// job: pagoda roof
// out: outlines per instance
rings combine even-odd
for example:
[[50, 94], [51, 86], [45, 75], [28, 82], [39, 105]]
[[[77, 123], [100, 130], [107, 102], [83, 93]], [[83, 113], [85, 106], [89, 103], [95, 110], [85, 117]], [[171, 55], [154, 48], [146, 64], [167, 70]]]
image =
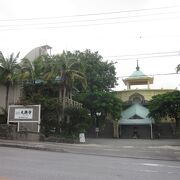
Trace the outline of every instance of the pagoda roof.
[[138, 70], [135, 71], [128, 77], [133, 78], [146, 77], [147, 77], [142, 71]]
[[146, 75], [141, 71], [139, 66], [138, 64], [138, 60], [137, 62], [137, 66], [135, 71], [128, 77], [124, 79], [123, 78], [123, 82], [127, 85], [127, 82], [132, 85], [140, 85], [147, 84], [149, 82], [151, 85], [153, 82], [154, 78]]

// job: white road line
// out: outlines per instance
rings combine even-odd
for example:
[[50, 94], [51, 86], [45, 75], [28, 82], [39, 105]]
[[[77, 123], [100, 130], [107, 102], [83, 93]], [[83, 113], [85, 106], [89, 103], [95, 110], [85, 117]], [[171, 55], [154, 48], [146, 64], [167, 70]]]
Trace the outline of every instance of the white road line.
[[117, 152], [121, 150], [117, 149], [113, 149], [107, 148], [102, 150], [109, 151], [116, 151]]
[[138, 170], [141, 172], [154, 173], [158, 173], [160, 171], [152, 170]]
[[164, 145], [162, 146], [149, 146], [146, 148], [153, 149], [158, 149], [171, 150], [175, 150], [180, 151], [180, 146], [172, 146], [168, 145]]
[[147, 163], [143, 163], [142, 165], [146, 166], [159, 167], [164, 167], [173, 168], [180, 169], [180, 166], [167, 165], [163, 164], [159, 164]]
[[134, 148], [134, 146], [121, 146], [124, 148]]
[[143, 165], [148, 166], [161, 167], [163, 166], [160, 164], [147, 163], [143, 163]]

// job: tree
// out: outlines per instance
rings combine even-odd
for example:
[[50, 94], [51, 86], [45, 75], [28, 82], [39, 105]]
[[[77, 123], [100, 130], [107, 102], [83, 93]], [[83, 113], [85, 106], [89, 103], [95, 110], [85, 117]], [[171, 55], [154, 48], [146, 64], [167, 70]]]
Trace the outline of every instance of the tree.
[[36, 59], [32, 61], [29, 61], [31, 60], [25, 58], [24, 60], [23, 58], [20, 64], [21, 68], [21, 73], [20, 78], [24, 81], [28, 81], [26, 82], [34, 84], [37, 82], [35, 81], [42, 80], [43, 78], [44, 63], [43, 60], [44, 62], [44, 58], [45, 57], [41, 56]]
[[176, 120], [176, 127], [179, 128], [180, 114], [180, 91], [174, 91], [172, 92], [171, 92], [154, 96], [152, 98], [149, 102], [148, 106], [149, 110], [150, 111], [149, 116], [153, 118], [158, 122], [163, 118], [166, 118], [167, 116]]
[[[114, 122], [118, 121], [120, 115], [121, 109], [121, 102], [111, 93], [105, 93], [111, 91], [111, 88], [114, 88], [116, 84], [117, 86], [117, 81], [114, 63], [113, 62], [103, 61], [103, 60], [102, 56], [97, 53], [99, 52], [92, 52], [89, 50], [87, 50], [83, 52], [77, 51], [72, 55], [74, 56], [80, 60], [84, 67], [84, 71], [87, 78], [87, 88], [85, 93], [80, 93], [77, 98], [77, 100], [82, 102], [85, 106], [87, 108], [91, 111], [91, 115], [96, 121], [96, 127], [100, 124], [104, 124], [106, 119], [107, 121], [107, 116], [111, 116]], [[97, 116], [97, 112], [101, 112], [101, 116], [99, 117]], [[81, 91], [82, 92], [81, 88], [78, 87]], [[117, 132], [115, 136], [117, 137]], [[116, 127], [117, 127], [117, 123], [116, 123]]]
[[[22, 97], [20, 104], [26, 105], [33, 104], [41, 104], [41, 131], [46, 137], [48, 136], [53, 132], [51, 132], [52, 130], [56, 132], [53, 133], [59, 133], [59, 131], [61, 127], [60, 123], [58, 121], [59, 114], [60, 114], [62, 109], [62, 105], [60, 101], [55, 97], [45, 96], [44, 95], [41, 91], [41, 93], [37, 93], [34, 89], [30, 89], [31, 91], [31, 95], [26, 96], [24, 99]], [[33, 88], [35, 87], [33, 86], [27, 86]]]
[[[33, 61], [29, 61], [28, 59], [23, 59], [21, 63], [22, 73], [22, 79], [29, 83], [24, 84], [25, 95], [27, 99], [28, 98], [33, 102], [35, 102], [34, 97], [37, 97], [33, 95], [39, 94], [40, 98], [43, 95], [48, 100], [41, 102], [44, 103], [43, 106], [46, 110], [43, 119], [46, 119], [43, 124], [44, 128], [47, 123], [47, 127], [49, 127], [49, 122], [55, 122], [50, 120], [56, 117], [59, 124], [65, 123], [61, 120], [65, 119], [64, 115], [65, 103], [66, 98], [72, 99], [72, 90], [76, 81], [80, 81], [85, 88], [86, 84], [86, 79], [83, 73], [82, 73], [80, 61], [79, 63], [77, 59], [71, 57], [67, 51], [67, 53], [63, 52], [64, 53], [60, 55], [48, 56], [41, 56]], [[56, 106], [60, 108], [57, 115], [57, 109], [53, 106], [51, 106], [51, 112], [50, 113], [47, 109], [45, 105], [48, 104], [49, 100], [55, 97], [53, 94], [57, 95], [57, 88], [59, 88], [59, 99], [56, 95], [56, 99], [60, 102], [62, 106]], [[45, 129], [46, 134], [48, 133], [46, 127]], [[51, 114], [53, 111], [54, 113], [53, 117]]]
[[14, 53], [12, 53], [9, 58], [4, 58], [4, 57], [1, 53], [0, 56], [0, 79], [1, 83], [5, 85], [6, 87], [5, 105], [5, 107], [6, 112], [8, 108], [9, 96], [9, 92], [10, 86], [12, 86], [17, 78], [18, 78], [18, 71], [20, 68], [17, 62], [17, 61], [19, 57], [19, 53], [15, 56], [14, 57]]
[[86, 131], [91, 123], [91, 117], [87, 114], [89, 113], [87, 109], [83, 108], [69, 107], [65, 109], [65, 114], [70, 117], [68, 118], [66, 118], [63, 124], [63, 128], [65, 132], [69, 135], [73, 136], [77, 136], [79, 133], [86, 132]]
[[[86, 108], [90, 110], [92, 116], [96, 122], [95, 123], [96, 127], [98, 127], [103, 126], [106, 122], [106, 120], [111, 120], [112, 123], [113, 121], [114, 129], [114, 137], [118, 137], [118, 121], [120, 118], [122, 107], [122, 101], [118, 98], [111, 92], [107, 92], [98, 91], [94, 92], [89, 92], [79, 95], [78, 100], [82, 102]], [[100, 116], [97, 115], [97, 113], [100, 113]]]
[[84, 72], [86, 76], [88, 85], [87, 87], [87, 91], [92, 91], [90, 92], [97, 91], [110, 91], [110, 89], [115, 87], [116, 84], [117, 86], [117, 81], [115, 69], [114, 64], [113, 62], [103, 61], [103, 60], [102, 56], [97, 53], [99, 52], [92, 52], [89, 50], [87, 50], [83, 52], [77, 51], [74, 54], [74, 56], [78, 58], [83, 65], [84, 67]]

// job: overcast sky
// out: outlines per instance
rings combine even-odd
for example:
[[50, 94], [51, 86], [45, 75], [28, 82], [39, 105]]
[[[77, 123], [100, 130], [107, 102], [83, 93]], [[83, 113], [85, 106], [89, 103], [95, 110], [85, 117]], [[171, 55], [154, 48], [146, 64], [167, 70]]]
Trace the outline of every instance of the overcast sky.
[[175, 73], [175, 68], [180, 62], [180, 0], [50, 0], [0, 0], [0, 49], [6, 57], [13, 52], [16, 53], [20, 51], [21, 59], [31, 50], [36, 47], [48, 44], [53, 47], [52, 54], [60, 53], [64, 50], [68, 50], [72, 51], [77, 50], [83, 51], [89, 49], [96, 51], [106, 59], [116, 61], [116, 71], [119, 78], [118, 85], [115, 90], [126, 89], [121, 78], [130, 75], [135, 70], [136, 64], [136, 59], [139, 59], [140, 68], [146, 75], [154, 75], [154, 84], [151, 88], [176, 88], [180, 89], [180, 75], [156, 75], [163, 74]]

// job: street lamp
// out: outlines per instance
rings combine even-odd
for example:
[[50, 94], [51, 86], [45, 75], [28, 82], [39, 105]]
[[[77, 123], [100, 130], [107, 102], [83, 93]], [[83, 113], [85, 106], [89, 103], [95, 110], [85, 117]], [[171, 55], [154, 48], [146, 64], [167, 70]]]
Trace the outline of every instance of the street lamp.
[[95, 127], [96, 137], [100, 136], [99, 135], [99, 119], [97, 119], [101, 116], [101, 112], [96, 112], [96, 129]]

